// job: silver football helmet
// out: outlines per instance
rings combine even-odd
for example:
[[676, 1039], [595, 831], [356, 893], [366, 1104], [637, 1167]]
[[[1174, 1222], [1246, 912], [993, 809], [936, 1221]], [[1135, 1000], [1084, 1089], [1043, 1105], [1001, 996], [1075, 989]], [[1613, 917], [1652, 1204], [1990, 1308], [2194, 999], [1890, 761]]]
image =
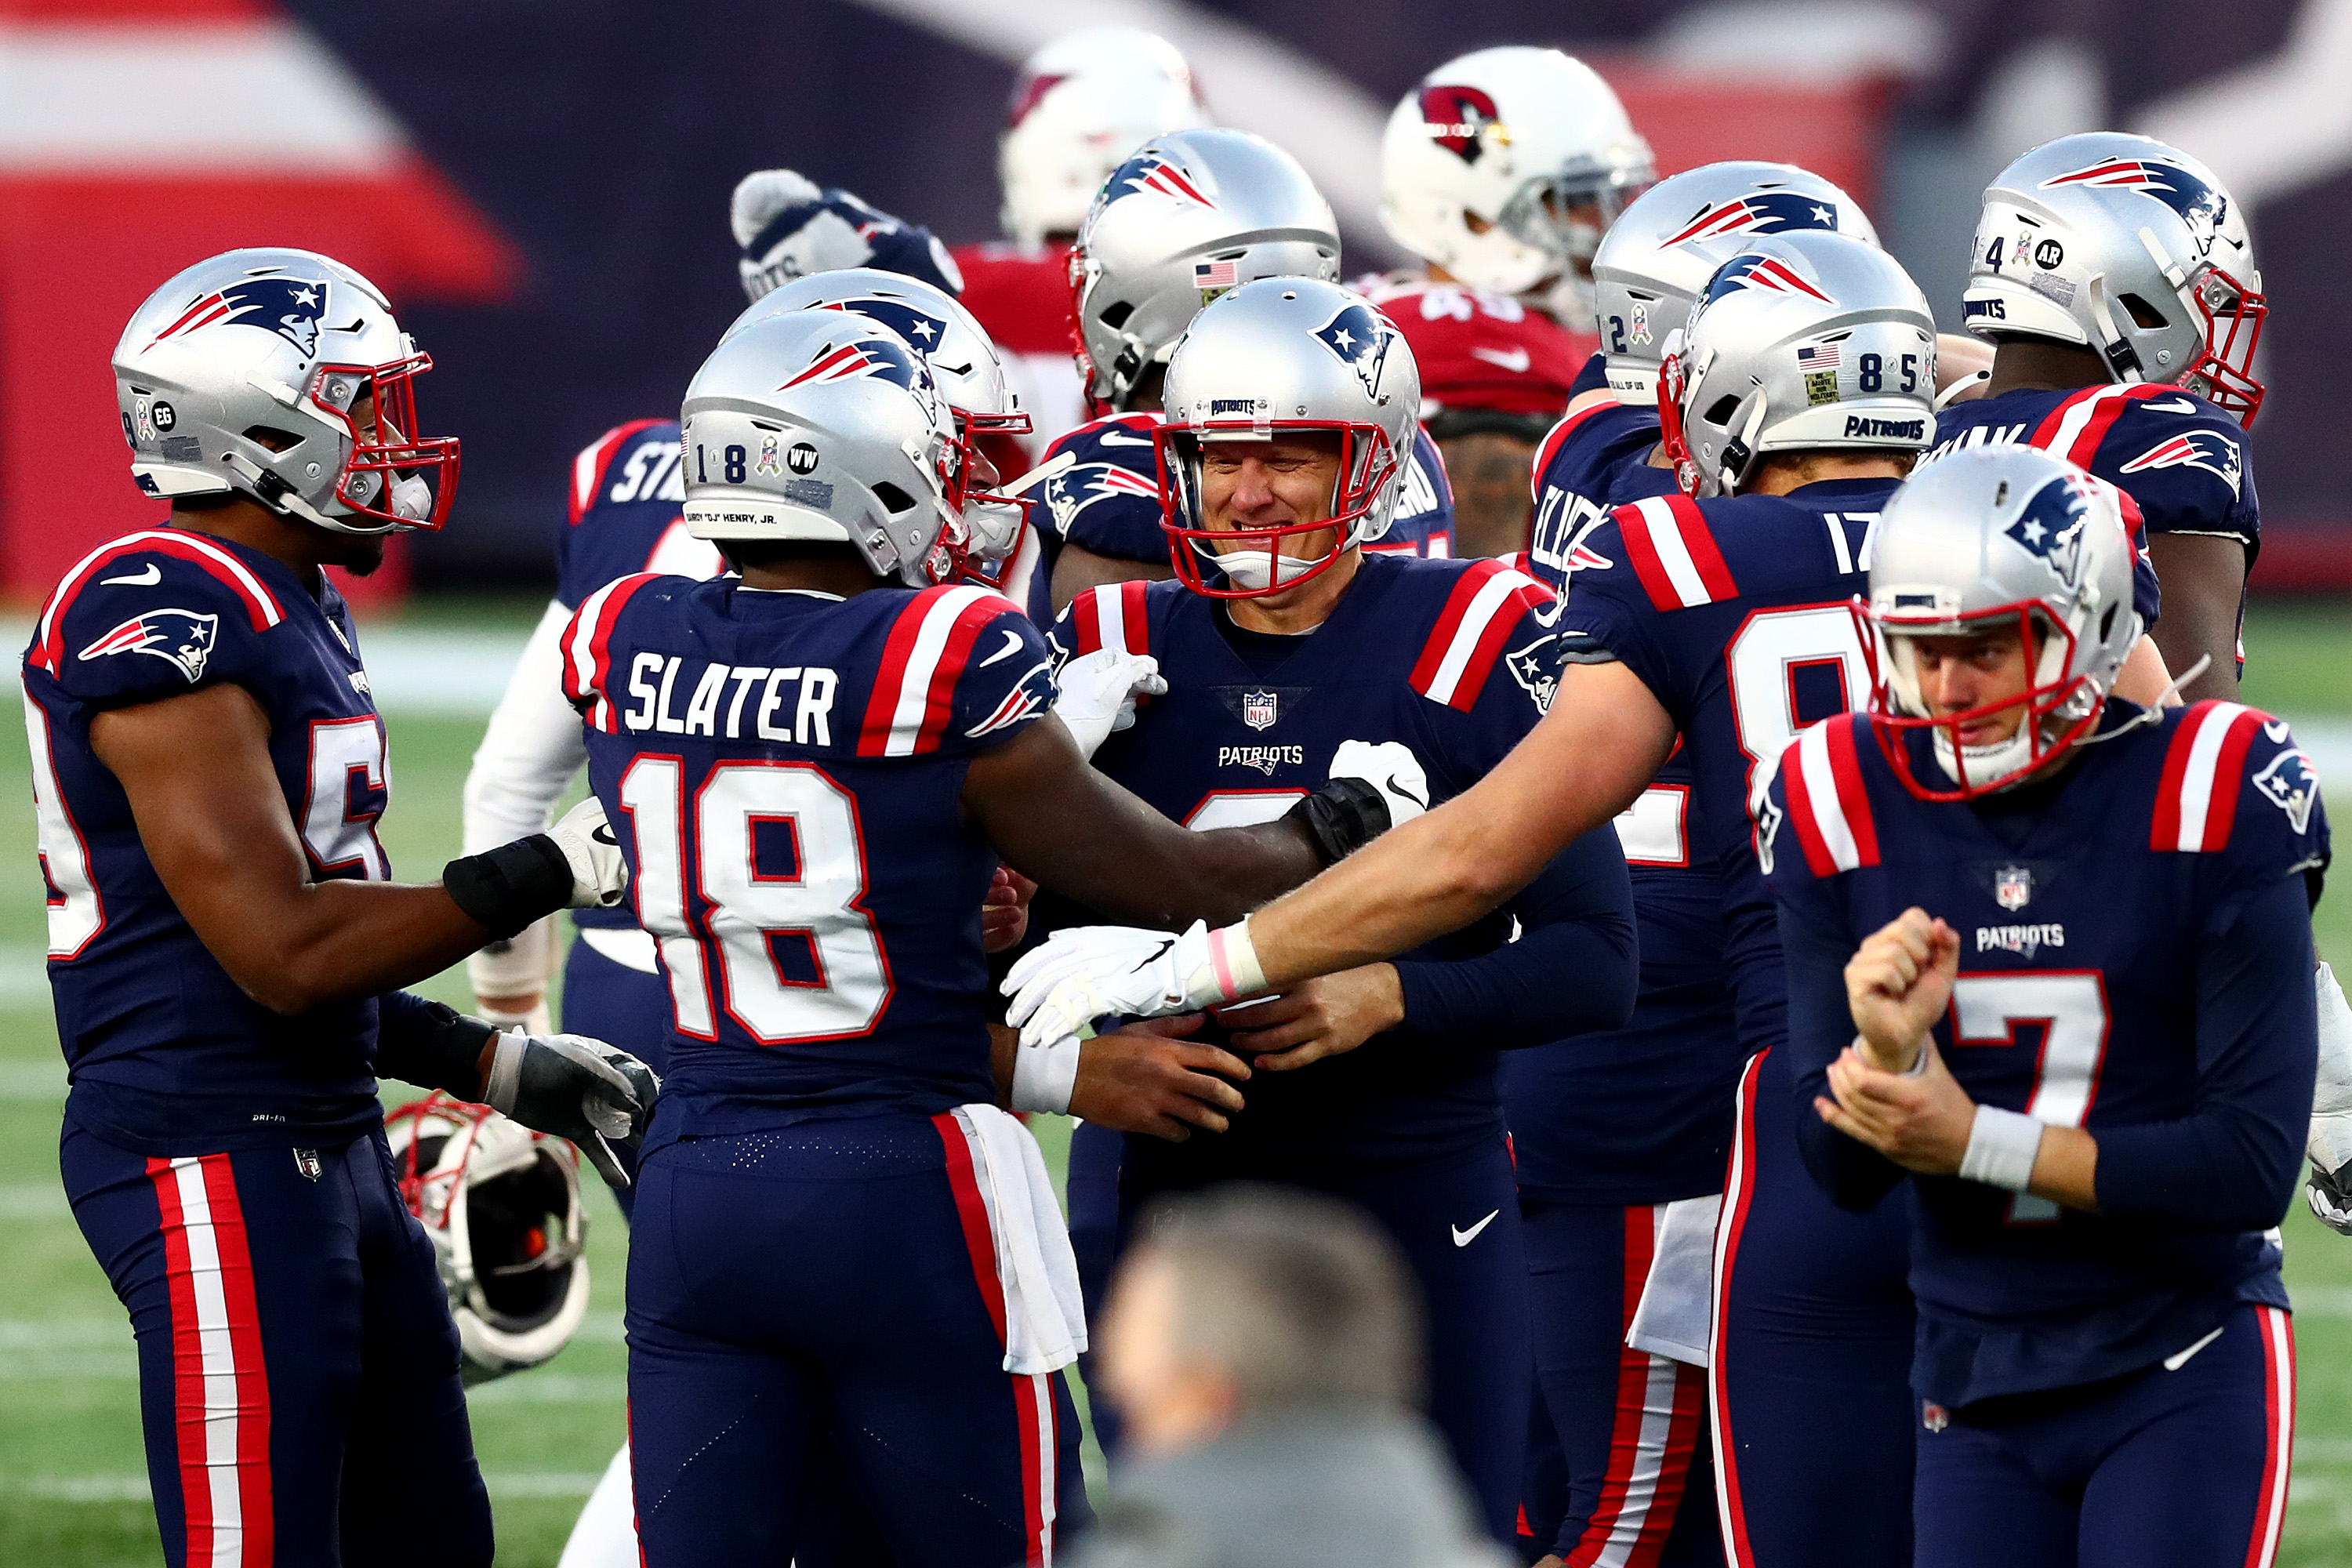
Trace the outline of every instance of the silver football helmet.
[[2188, 154], [2147, 137], [2094, 132], [2043, 143], [2013, 163], [1987, 189], [1975, 240], [1964, 310], [1968, 329], [1994, 342], [2009, 336], [2053, 339], [2099, 352], [2113, 381], [2181, 384], [2252, 426], [2265, 389], [2252, 374], [2253, 353], [2268, 310], [2242, 211], [2210, 170]]
[[586, 1226], [575, 1152], [564, 1141], [531, 1131], [485, 1106], [465, 1103], [438, 1092], [390, 1112], [385, 1131], [402, 1195], [433, 1245], [461, 1343], [463, 1381], [470, 1385], [541, 1364], [558, 1352], [581, 1326], [590, 1300], [590, 1275], [583, 1251]]
[[952, 503], [954, 426], [922, 356], [872, 318], [846, 311], [814, 310], [770, 317], [732, 332], [707, 359], [688, 386], [681, 414], [686, 527], [694, 536], [710, 540], [787, 540], [850, 542], [876, 574], [919, 587], [949, 580], [961, 565], [954, 534], [961, 520]]
[[1083, 342], [1089, 395], [1112, 408], [1126, 409], [1150, 366], [1167, 363], [1178, 338], [1206, 302], [1255, 279], [1279, 276], [1338, 280], [1341, 243], [1330, 207], [1293, 156], [1259, 137], [1226, 128], [1177, 132], [1149, 141], [1116, 170], [1099, 192], [1070, 256], [1074, 310]]
[[1852, 197], [1829, 181], [1792, 164], [1726, 161], [1692, 169], [1664, 179], [1633, 201], [1601, 239], [1591, 268], [1596, 300], [1596, 322], [1611, 388], [1624, 401], [1646, 404], [1654, 399], [1657, 369], [1666, 337], [1685, 325], [1716, 268], [1755, 237], [1792, 231], [1829, 229], [1876, 246], [1878, 238], [1871, 221]]
[[953, 416], [958, 446], [950, 498], [963, 521], [965, 548], [982, 560], [1003, 560], [1018, 545], [1026, 502], [997, 491], [980, 479], [974, 458], [984, 445], [997, 446], [988, 458], [1001, 478], [1028, 467], [1025, 456], [995, 443], [1028, 433], [1032, 423], [1007, 382], [994, 344], [977, 319], [952, 296], [919, 279], [873, 268], [847, 268], [815, 274], [779, 287], [749, 307], [720, 338], [722, 343], [752, 323], [805, 309], [849, 311], [880, 323], [922, 354], [941, 396]]
[[[1156, 432], [1165, 521], [1176, 572], [1192, 590], [1218, 598], [1257, 597], [1284, 589], [1322, 572], [1349, 550], [1383, 536], [1391, 522], [1410, 462], [1422, 398], [1418, 368], [1403, 335], [1365, 298], [1332, 282], [1281, 277], [1247, 283], [1204, 308], [1177, 344], [1169, 367], [1164, 422]], [[1223, 440], [1260, 440], [1307, 430], [1338, 433], [1339, 466], [1326, 518], [1263, 528], [1209, 529], [1202, 503], [1203, 447]], [[1333, 529], [1337, 537], [1318, 557], [1295, 557], [1283, 546]]]
[[[2135, 555], [2117, 490], [2048, 452], [2021, 444], [1968, 448], [1923, 466], [1886, 502], [1874, 534], [1864, 642], [1873, 671], [1873, 719], [1888, 756], [1913, 792], [1930, 799], [1968, 799], [2015, 784], [2091, 731], [2143, 627], [2133, 604]], [[2029, 685], [2022, 696], [1951, 714], [1935, 714], [1921, 692], [1916, 640], [2001, 630], [2017, 632], [2030, 663]], [[1969, 744], [1961, 731], [2022, 703], [2026, 711], [2014, 734], [1995, 743]], [[1906, 741], [1916, 729], [1927, 729], [1948, 787], [1920, 777]]]
[[459, 442], [418, 434], [413, 383], [432, 363], [394, 320], [383, 294], [359, 273], [322, 255], [288, 247], [226, 252], [182, 271], [152, 295], [131, 317], [111, 361], [123, 430], [132, 451], [131, 476], [144, 493], [160, 499], [240, 491], [273, 510], [338, 531], [363, 535], [440, 528], [455, 494]]
[[1934, 437], [1935, 326], [1927, 300], [1899, 264], [1874, 245], [1833, 232], [1790, 232], [1755, 239], [1715, 271], [1685, 329], [1668, 339], [1658, 384], [1663, 445], [1685, 493], [1697, 497], [1736, 493], [1761, 456], [1773, 451], [1837, 448], [1924, 451]]

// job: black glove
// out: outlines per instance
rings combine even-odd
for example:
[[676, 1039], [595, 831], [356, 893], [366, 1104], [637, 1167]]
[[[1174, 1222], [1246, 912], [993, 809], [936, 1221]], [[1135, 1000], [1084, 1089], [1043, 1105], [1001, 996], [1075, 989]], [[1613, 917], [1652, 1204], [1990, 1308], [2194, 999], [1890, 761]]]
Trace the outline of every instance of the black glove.
[[614, 1142], [634, 1150], [641, 1141], [660, 1086], [656, 1076], [637, 1058], [599, 1040], [573, 1035], [532, 1036], [516, 1028], [499, 1036], [493, 1064], [481, 1095], [483, 1102], [533, 1131], [564, 1138], [577, 1145], [612, 1187], [628, 1187], [629, 1179], [611, 1152]]
[[1337, 778], [1297, 803], [1286, 815], [1286, 820], [1297, 820], [1309, 835], [1326, 866], [1332, 865], [1370, 842], [1392, 826], [1388, 803], [1380, 790], [1364, 780], [1353, 776]]

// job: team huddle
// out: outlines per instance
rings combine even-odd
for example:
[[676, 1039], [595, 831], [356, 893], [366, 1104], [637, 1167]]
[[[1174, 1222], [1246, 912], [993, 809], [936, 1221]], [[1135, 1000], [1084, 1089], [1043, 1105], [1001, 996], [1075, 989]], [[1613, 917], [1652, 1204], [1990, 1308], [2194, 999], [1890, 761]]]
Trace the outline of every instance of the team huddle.
[[[749, 300], [666, 416], [622, 423], [577, 458], [550, 604], [474, 760], [461, 856], [433, 884], [399, 884], [376, 835], [390, 772], [355, 626], [323, 567], [372, 571], [388, 536], [450, 517], [459, 447], [416, 423], [422, 354], [365, 278], [305, 250], [231, 251], [170, 279], [129, 322], [113, 362], [134, 479], [173, 515], [80, 561], [45, 605], [24, 668], [58, 1022], [72, 1076], [60, 1161], [78, 1222], [133, 1321], [155, 1510], [171, 1565], [409, 1562], [428, 1499], [434, 1562], [492, 1560], [463, 1385], [545, 1362], [585, 1312], [576, 1146], [628, 1213], [629, 1435], [564, 1563], [1049, 1565], [1090, 1523], [1068, 1378], [1122, 1258], [1171, 1195], [1253, 1180], [1345, 1198], [1391, 1237], [1419, 1289], [1430, 1418], [1496, 1548], [1548, 1568], [2270, 1563], [2284, 1520], [2295, 1381], [2278, 1231], [2309, 1156], [2312, 1208], [2352, 1235], [2352, 1011], [2311, 943], [2329, 839], [2315, 770], [2281, 721], [2235, 700], [2258, 500], [2245, 447], [2265, 305], [2241, 209], [2193, 156], [2141, 136], [2075, 134], [2023, 153], [1986, 191], [1955, 338], [1844, 191], [1789, 164], [1721, 162], [1664, 177], [1608, 86], [1556, 50], [1486, 48], [1439, 67], [1398, 105], [1382, 147], [1383, 221], [1423, 268], [1347, 284], [1333, 212], [1288, 153], [1208, 120], [1182, 58], [1150, 35], [1105, 28], [1050, 45], [1024, 68], [1001, 149], [1007, 241], [951, 254], [922, 228], [783, 169], [748, 176], [730, 215]], [[401, 990], [467, 958], [478, 1016]], [[1064, 1194], [1023, 1118], [1076, 1117]], [[378, 1074], [436, 1091], [384, 1121]], [[576, 920], [553, 1027], [554, 915]]]

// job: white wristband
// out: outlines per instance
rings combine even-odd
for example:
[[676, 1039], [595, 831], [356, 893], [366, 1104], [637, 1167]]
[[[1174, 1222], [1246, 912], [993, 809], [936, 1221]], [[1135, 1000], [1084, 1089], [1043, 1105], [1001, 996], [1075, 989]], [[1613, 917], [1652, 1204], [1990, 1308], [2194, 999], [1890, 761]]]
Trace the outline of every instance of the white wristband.
[[1206, 963], [1193, 976], [1188, 1003], [1194, 1005], [1216, 1005], [1265, 989], [1265, 978], [1255, 950], [1246, 918], [1237, 923], [1206, 932]]
[[1958, 1173], [1961, 1178], [1979, 1182], [2013, 1192], [2025, 1192], [2029, 1186], [2044, 1124], [2023, 1114], [1980, 1104], [1976, 1110], [1969, 1142]]
[[1068, 1114], [1082, 1048], [1080, 1039], [1074, 1035], [1035, 1045], [1023, 1044], [1016, 1047], [1011, 1089], [1011, 1109], [1015, 1111]]

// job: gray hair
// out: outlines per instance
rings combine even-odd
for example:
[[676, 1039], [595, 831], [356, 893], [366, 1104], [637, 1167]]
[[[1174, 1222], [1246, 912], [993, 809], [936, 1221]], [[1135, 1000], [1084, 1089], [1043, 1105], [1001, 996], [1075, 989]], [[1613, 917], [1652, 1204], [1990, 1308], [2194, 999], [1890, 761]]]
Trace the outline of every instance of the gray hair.
[[1138, 1258], [1156, 1258], [1173, 1270], [1179, 1345], [1187, 1354], [1221, 1365], [1234, 1380], [1244, 1413], [1256, 1415], [1299, 1405], [1347, 1403], [1403, 1407], [1419, 1404], [1423, 1381], [1419, 1300], [1397, 1247], [1354, 1205], [1312, 1192], [1265, 1184], [1233, 1184], [1162, 1204], [1147, 1217]]

